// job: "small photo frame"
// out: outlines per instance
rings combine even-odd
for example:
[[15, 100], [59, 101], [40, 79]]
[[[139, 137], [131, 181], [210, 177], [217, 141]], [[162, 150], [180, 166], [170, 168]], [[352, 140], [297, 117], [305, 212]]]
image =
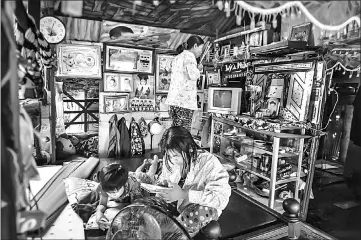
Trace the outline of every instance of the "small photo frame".
[[136, 74], [138, 75], [134, 76], [133, 84], [133, 90], [134, 88], [132, 95], [133, 98], [144, 99], [154, 99], [154, 76], [150, 75], [142, 74]]
[[257, 47], [262, 46], [262, 36], [261, 32], [254, 32], [249, 35], [249, 45], [252, 47]]
[[275, 117], [279, 115], [280, 102], [278, 98], [269, 98], [267, 101], [267, 110], [269, 113], [269, 114], [271, 117]]
[[132, 92], [133, 88], [132, 90], [133, 80], [133, 76], [130, 74], [120, 74], [120, 88], [121, 90], [119, 91], [126, 92]]
[[175, 56], [173, 55], [157, 55], [156, 72], [156, 92], [168, 92], [169, 90], [171, 80], [171, 76], [172, 66]]
[[202, 91], [204, 90], [205, 80], [205, 75], [203, 74], [201, 74], [197, 81], [197, 91]]
[[129, 110], [129, 94], [111, 94], [107, 95], [103, 95], [103, 101], [104, 113], [111, 113], [128, 112]]
[[154, 112], [155, 102], [155, 100], [153, 99], [144, 99], [134, 98], [130, 100], [130, 110], [133, 112]]
[[197, 106], [198, 110], [203, 110], [204, 100], [204, 94], [202, 93], [197, 93]]
[[119, 74], [113, 73], [105, 73], [103, 74], [104, 84], [104, 92], [114, 92], [121, 91], [121, 85], [120, 78]]
[[165, 103], [167, 99], [167, 93], [162, 93], [160, 94], [155, 94], [155, 111], [164, 112], [168, 112], [169, 108], [169, 105], [165, 104]]
[[225, 45], [221, 47], [221, 56], [225, 57], [229, 57], [230, 56], [230, 52], [231, 46], [229, 45]]
[[208, 86], [217, 85], [221, 85], [221, 83], [220, 70], [216, 71], [211, 71], [213, 72], [207, 71], [206, 74], [207, 84]]
[[308, 23], [305, 23], [298, 25], [292, 27], [291, 34], [289, 38], [292, 41], [303, 41], [307, 42], [307, 45], [311, 45], [311, 37], [312, 23], [310, 22], [306, 22]]

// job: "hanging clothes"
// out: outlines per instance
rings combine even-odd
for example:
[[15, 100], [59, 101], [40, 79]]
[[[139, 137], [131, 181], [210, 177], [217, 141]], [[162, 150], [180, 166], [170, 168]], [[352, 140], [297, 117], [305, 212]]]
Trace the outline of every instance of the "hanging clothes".
[[109, 158], [115, 158], [117, 149], [119, 149], [119, 142], [117, 139], [117, 135], [119, 135], [119, 132], [117, 127], [118, 119], [116, 114], [115, 114], [110, 118], [109, 123], [109, 141], [108, 150], [108, 154], [107, 154]]
[[148, 134], [148, 126], [144, 118], [142, 116], [139, 121], [139, 126], [142, 137], [145, 138]]
[[38, 29], [32, 16], [28, 14], [25, 7], [21, 1], [16, 1], [15, 18], [15, 26], [14, 30], [15, 38], [17, 46], [17, 51], [19, 62], [19, 72], [21, 77], [20, 82], [21, 84], [25, 84], [29, 81], [35, 84], [38, 95], [37, 97], [41, 97], [43, 85], [43, 80], [41, 72], [43, 71], [44, 67], [51, 67], [52, 63], [52, 58], [51, 49], [49, 44], [46, 40], [42, 34]]
[[2, 219], [7, 219], [1, 222], [1, 237], [4, 239], [18, 239], [17, 232], [18, 222], [17, 211], [25, 206], [22, 205], [22, 200], [26, 195], [22, 196], [20, 193], [25, 194], [25, 186], [23, 182], [24, 167], [22, 163], [19, 151], [18, 138], [20, 137], [17, 129], [18, 123], [18, 111], [19, 105], [17, 99], [17, 90], [12, 83], [17, 83], [18, 79], [17, 70], [16, 45], [13, 36], [13, 23], [9, 18], [12, 13], [6, 11], [4, 6], [8, 4], [4, 0], [1, 4], [1, 49], [1, 120], [1, 183], [1, 202], [2, 200], [1, 213]]
[[131, 154], [132, 156], [137, 155], [143, 155], [145, 152], [145, 145], [144, 140], [141, 133], [138, 123], [136, 122], [134, 118], [132, 118], [130, 125], [131, 143]]
[[119, 147], [116, 151], [116, 158], [119, 159], [122, 157], [129, 157], [131, 154], [131, 142], [130, 133], [126, 125], [126, 120], [123, 116], [118, 122], [117, 124], [117, 128], [119, 133], [119, 137], [117, 140], [118, 144], [119, 142]]

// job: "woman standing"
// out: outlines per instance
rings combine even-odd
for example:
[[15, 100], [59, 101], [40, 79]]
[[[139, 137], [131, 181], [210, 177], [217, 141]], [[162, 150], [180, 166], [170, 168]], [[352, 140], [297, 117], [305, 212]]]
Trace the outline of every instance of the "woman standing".
[[189, 130], [191, 129], [192, 118], [194, 110], [197, 110], [197, 80], [200, 76], [200, 71], [201, 65], [197, 67], [197, 59], [202, 54], [204, 43], [203, 39], [198, 36], [192, 36], [181, 46], [176, 49], [179, 53], [174, 60], [172, 66], [171, 81], [167, 98], [166, 104], [170, 105], [169, 114], [173, 121], [172, 126], [182, 126]]

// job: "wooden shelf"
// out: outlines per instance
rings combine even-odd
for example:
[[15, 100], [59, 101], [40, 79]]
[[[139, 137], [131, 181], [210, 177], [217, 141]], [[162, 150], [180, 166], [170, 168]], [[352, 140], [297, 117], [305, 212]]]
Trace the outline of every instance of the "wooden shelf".
[[307, 42], [303, 41], [292, 41], [286, 40], [284, 41], [276, 42], [263, 46], [252, 48], [251, 47], [250, 52], [252, 55], [263, 56], [271, 55], [274, 56], [278, 56], [297, 53], [307, 51], [315, 51], [320, 48], [319, 47], [315, 47], [307, 46]]
[[[310, 138], [312, 137], [308, 135], [304, 135], [285, 133], [272, 132], [270, 131], [260, 130], [252, 129], [245, 127], [239, 123], [226, 119], [221, 118], [217, 117], [213, 117], [214, 121], [216, 121], [231, 125], [239, 128], [247, 130], [252, 132], [266, 135], [279, 138], [291, 138], [296, 139], [305, 138]], [[281, 129], [282, 131], [282, 128]]]

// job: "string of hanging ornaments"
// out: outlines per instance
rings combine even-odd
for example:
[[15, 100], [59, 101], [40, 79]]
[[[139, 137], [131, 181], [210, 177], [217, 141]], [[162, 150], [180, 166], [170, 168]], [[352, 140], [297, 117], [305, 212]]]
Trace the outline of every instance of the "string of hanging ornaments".
[[[251, 19], [250, 28], [254, 29], [256, 25], [256, 14], [261, 16], [257, 19], [261, 22], [268, 22], [272, 20], [272, 24], [275, 29], [277, 26], [277, 22], [276, 17], [280, 14], [284, 18], [290, 16], [291, 18], [300, 17], [303, 13], [309, 21], [313, 23], [313, 27], [317, 27], [323, 30], [328, 31], [331, 36], [332, 32], [340, 35], [340, 31], [346, 32], [349, 25], [360, 28], [361, 23], [360, 16], [353, 16], [351, 17], [341, 24], [337, 25], [327, 25], [322, 23], [314, 17], [301, 1], [285, 1], [281, 6], [270, 8], [262, 8], [253, 6], [245, 1], [233, 0], [213, 0], [213, 4], [217, 6], [221, 11], [224, 10], [227, 17], [230, 17], [231, 13], [233, 10], [236, 16], [236, 21], [237, 25], [241, 25], [242, 20], [247, 11]], [[133, 15], [135, 15], [136, 7], [142, 5], [142, 0], [133, 0]], [[153, 0], [153, 5], [157, 7], [160, 3], [160, 0]], [[177, 0], [168, 0], [173, 5]], [[349, 4], [346, 0], [345, 3], [340, 4]], [[280, 4], [283, 3], [280, 1], [276, 1]], [[272, 3], [272, 1], [267, 1], [267, 3]], [[261, 2], [259, 1], [253, 1], [256, 2]], [[320, 33], [323, 35], [323, 32]]]
[[324, 24], [317, 20], [309, 11], [304, 5], [301, 1], [292, 1], [286, 2], [282, 5], [277, 7], [265, 9], [253, 6], [244, 1], [224, 0], [217, 0], [215, 3], [219, 10], [224, 10], [228, 18], [234, 10], [236, 17], [236, 21], [237, 25], [241, 25], [241, 22], [247, 11], [250, 16], [251, 20], [250, 28], [252, 29], [255, 28], [255, 22], [256, 14], [260, 15], [259, 22], [264, 20], [268, 21], [272, 20], [272, 24], [275, 29], [277, 27], [277, 23], [276, 16], [279, 14], [284, 18], [288, 16], [294, 18], [303, 14], [306, 16], [309, 21], [313, 23], [314, 26], [327, 31], [331, 32], [335, 32], [346, 31], [349, 24], [353, 25], [356, 24], [360, 27], [360, 16], [353, 16], [341, 24], [333, 26]]
[[[350, 77], [351, 79], [356, 72], [356, 77], [360, 77], [361, 67], [360, 65], [356, 67], [352, 68], [347, 67], [351, 65], [350, 62], [346, 61], [341, 62], [339, 59], [333, 66], [325, 70], [328, 71], [332, 70], [339, 71], [343, 71], [342, 75], [346, 75], [346, 73], [349, 73], [349, 79]], [[333, 54], [341, 55], [350, 59], [350, 58], [354, 58], [354, 62], [358, 62], [359, 64], [360, 54], [360, 49], [356, 50], [354, 49], [340, 48], [331, 49]]]

